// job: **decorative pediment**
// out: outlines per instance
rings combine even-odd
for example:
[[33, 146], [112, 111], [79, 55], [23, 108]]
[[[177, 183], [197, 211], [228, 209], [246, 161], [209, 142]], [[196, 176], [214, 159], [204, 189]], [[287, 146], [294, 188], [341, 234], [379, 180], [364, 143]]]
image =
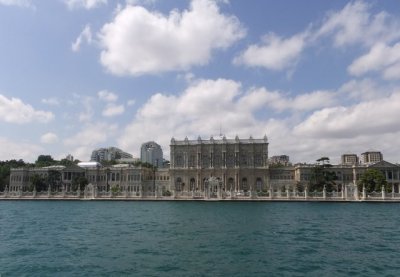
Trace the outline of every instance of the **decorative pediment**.
[[383, 160], [383, 161], [378, 162], [374, 164], [369, 165], [368, 168], [388, 168], [399, 167], [398, 165], [394, 164], [388, 162]]

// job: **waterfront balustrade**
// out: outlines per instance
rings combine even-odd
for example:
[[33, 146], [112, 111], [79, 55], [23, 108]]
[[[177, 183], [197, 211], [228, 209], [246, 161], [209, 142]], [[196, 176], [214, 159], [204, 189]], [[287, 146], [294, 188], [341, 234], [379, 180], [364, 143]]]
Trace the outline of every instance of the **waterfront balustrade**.
[[91, 186], [82, 191], [79, 190], [75, 191], [52, 191], [51, 189], [44, 191], [22, 191], [18, 190], [9, 192], [7, 188], [2, 192], [0, 192], [0, 199], [48, 199], [91, 200], [95, 199], [102, 200], [171, 200], [228, 200], [283, 201], [379, 201], [400, 201], [400, 193], [394, 192], [386, 192], [385, 187], [380, 191], [366, 192], [365, 188], [360, 191], [356, 188], [339, 191], [308, 191], [307, 189], [303, 191], [292, 190], [280, 191], [282, 190], [254, 191], [178, 191], [166, 193], [167, 192], [159, 190], [153, 191], [126, 191], [99, 190], [95, 187]]

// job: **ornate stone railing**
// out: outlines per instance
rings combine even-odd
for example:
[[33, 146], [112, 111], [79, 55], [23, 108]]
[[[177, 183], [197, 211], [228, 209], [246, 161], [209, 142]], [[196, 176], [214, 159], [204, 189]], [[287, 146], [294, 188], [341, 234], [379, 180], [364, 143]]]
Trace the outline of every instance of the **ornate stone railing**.
[[149, 191], [130, 192], [126, 191], [100, 191], [96, 190], [90, 191], [43, 191], [39, 192], [33, 191], [6, 191], [0, 192], [0, 199], [25, 199], [29, 200], [36, 199], [53, 199], [83, 200], [88, 199], [109, 200], [155, 200], [238, 200], [277, 201], [363, 201], [400, 201], [400, 193], [385, 192], [385, 190], [368, 193], [355, 189], [352, 191], [335, 191], [329, 192], [325, 190], [321, 191], [298, 191], [294, 190], [278, 191], [244, 191], [219, 191], [215, 192], [207, 191], [190, 191], [172, 192], [171, 195], [166, 196], [160, 191], [153, 192]]

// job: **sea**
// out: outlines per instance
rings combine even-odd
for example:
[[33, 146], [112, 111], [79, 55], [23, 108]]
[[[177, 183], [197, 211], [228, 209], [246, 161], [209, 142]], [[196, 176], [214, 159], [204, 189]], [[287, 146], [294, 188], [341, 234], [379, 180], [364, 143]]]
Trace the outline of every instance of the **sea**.
[[218, 276], [400, 276], [400, 204], [392, 203], [234, 202], [156, 201], [0, 201], [0, 276]]

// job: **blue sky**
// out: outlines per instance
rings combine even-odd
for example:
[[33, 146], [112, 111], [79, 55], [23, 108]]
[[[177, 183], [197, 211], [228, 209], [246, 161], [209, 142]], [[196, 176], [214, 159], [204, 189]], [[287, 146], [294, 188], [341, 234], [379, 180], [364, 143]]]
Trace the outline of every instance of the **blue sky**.
[[262, 137], [267, 134], [270, 144], [270, 155], [288, 154], [293, 162], [311, 162], [322, 156], [328, 156], [336, 163], [342, 153], [360, 153], [370, 150], [382, 151], [387, 161], [400, 162], [400, 82], [400, 4], [395, 0], [373, 1], [299, 1], [179, 0], [171, 1], [149, 0], [0, 0], [0, 160], [21, 158], [33, 162], [39, 154], [49, 154], [58, 160], [70, 153], [80, 160], [88, 160], [92, 150], [98, 147], [116, 146], [137, 156], [142, 142], [153, 140], [161, 144], [168, 159], [170, 137], [178, 139], [217, 136], [221, 130], [228, 137]]

